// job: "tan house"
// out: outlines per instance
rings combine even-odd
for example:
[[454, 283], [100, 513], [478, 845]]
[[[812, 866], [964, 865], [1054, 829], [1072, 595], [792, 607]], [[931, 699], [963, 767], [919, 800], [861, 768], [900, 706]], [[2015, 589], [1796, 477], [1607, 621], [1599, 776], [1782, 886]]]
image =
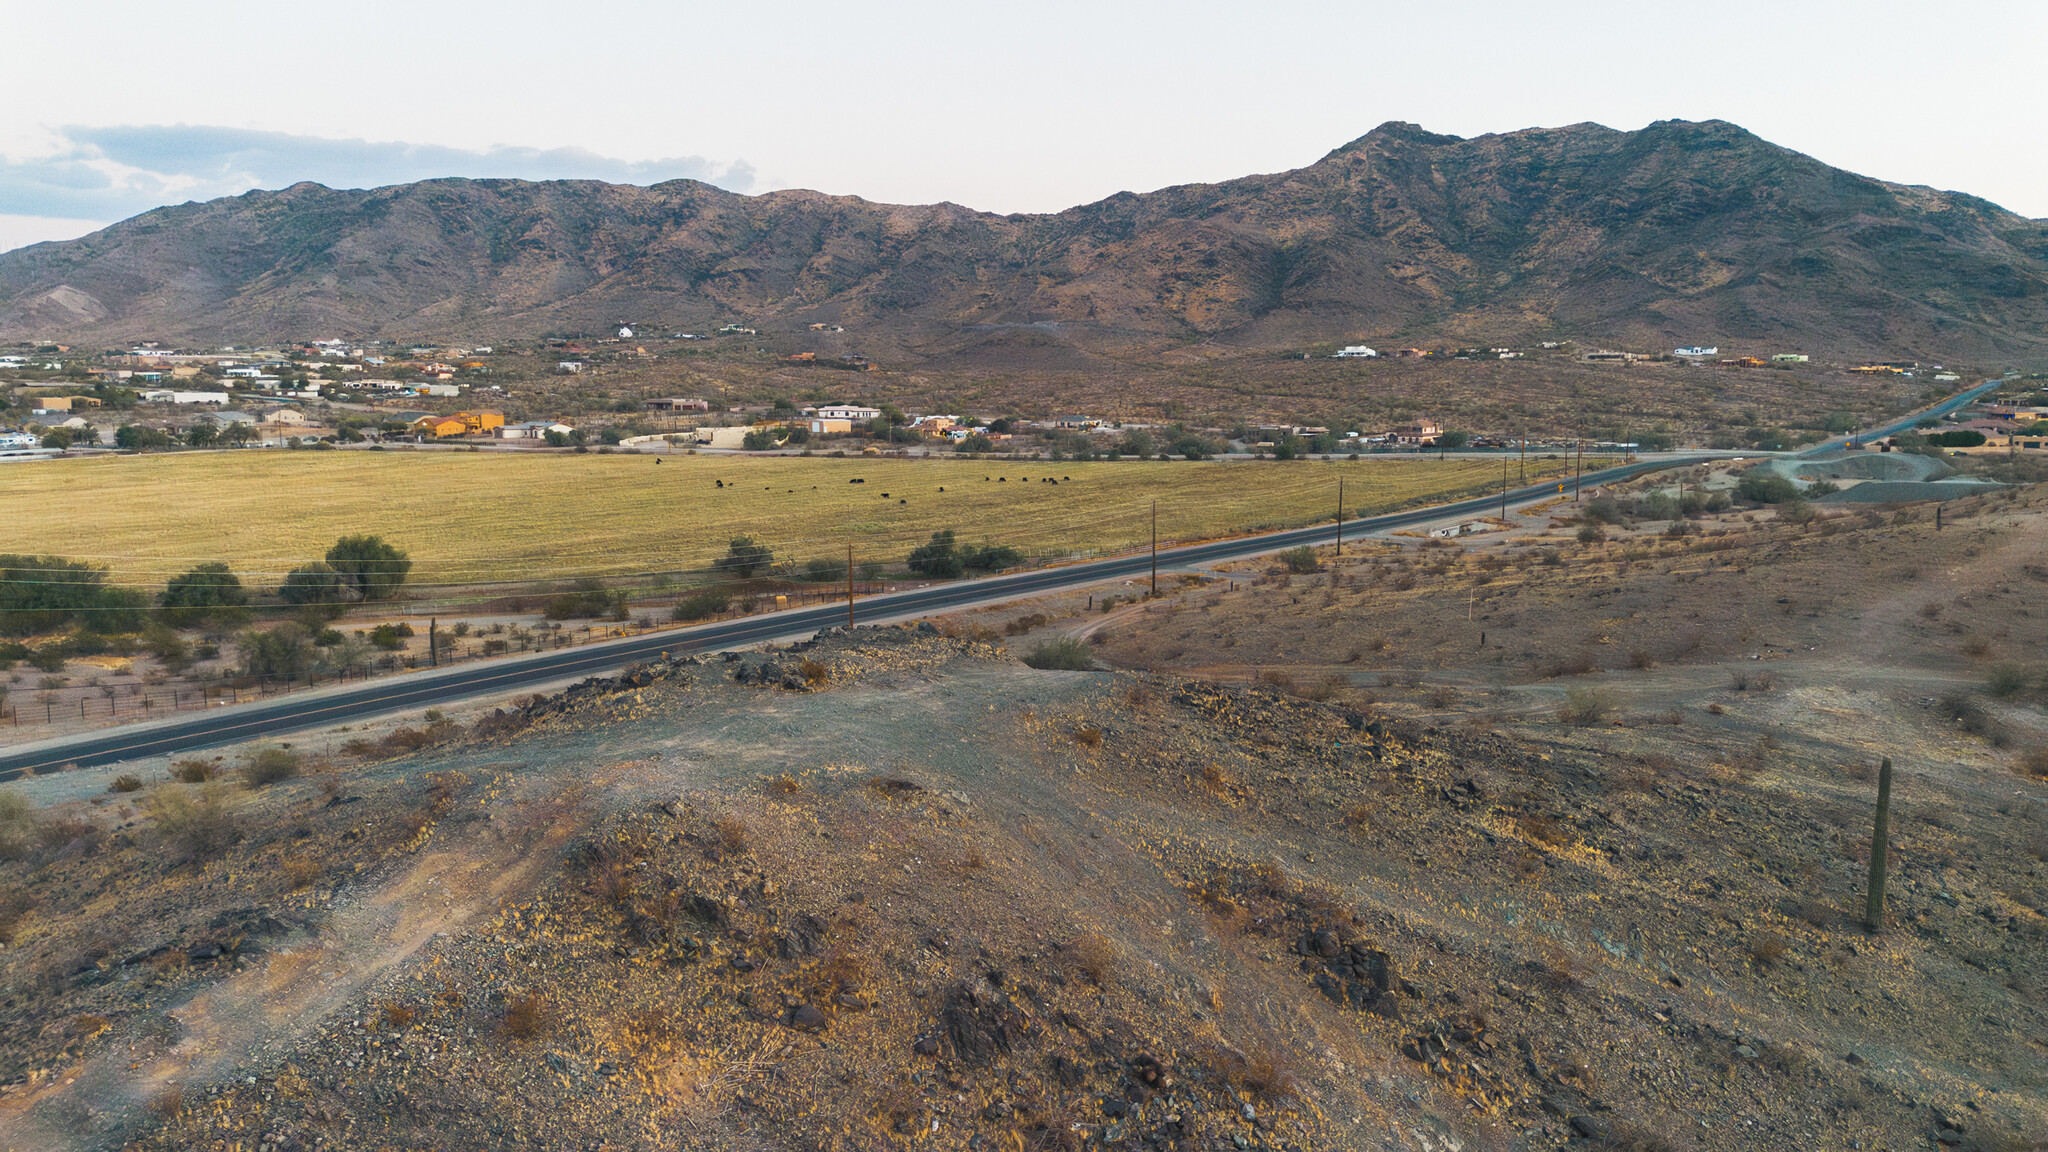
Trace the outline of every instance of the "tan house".
[[34, 407], [46, 411], [70, 411], [82, 408], [96, 408], [101, 406], [101, 400], [95, 397], [79, 396], [49, 396], [35, 398]]
[[504, 426], [504, 421], [502, 413], [487, 411], [472, 412], [462, 411], [448, 416], [426, 416], [414, 421], [410, 428], [416, 433], [432, 435], [438, 438], [484, 433]]
[[1414, 424], [1395, 427], [1387, 431], [1386, 437], [1389, 442], [1400, 444], [1413, 444], [1421, 446], [1433, 446], [1443, 433], [1443, 429], [1434, 421], [1424, 420]]

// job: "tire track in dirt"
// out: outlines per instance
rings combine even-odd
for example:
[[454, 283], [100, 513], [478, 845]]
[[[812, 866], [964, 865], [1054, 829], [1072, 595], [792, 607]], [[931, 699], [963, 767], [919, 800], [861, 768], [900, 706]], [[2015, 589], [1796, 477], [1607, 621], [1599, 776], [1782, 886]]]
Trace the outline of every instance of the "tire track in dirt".
[[151, 1047], [121, 1046], [49, 1080], [49, 1087], [8, 1097], [0, 1105], [0, 1146], [12, 1150], [94, 1149], [118, 1146], [144, 1121], [152, 1105], [162, 1110], [187, 1087], [205, 1083], [263, 1055], [283, 1053], [353, 999], [417, 955], [438, 934], [457, 933], [535, 884], [589, 817], [577, 792], [561, 789], [551, 776], [539, 774], [520, 777], [500, 776], [485, 796], [487, 820], [470, 824], [460, 840], [444, 827], [425, 831], [411, 860], [385, 882], [335, 908], [312, 941], [267, 955], [261, 963], [217, 982], [164, 1013], [175, 1025], [176, 1037]]

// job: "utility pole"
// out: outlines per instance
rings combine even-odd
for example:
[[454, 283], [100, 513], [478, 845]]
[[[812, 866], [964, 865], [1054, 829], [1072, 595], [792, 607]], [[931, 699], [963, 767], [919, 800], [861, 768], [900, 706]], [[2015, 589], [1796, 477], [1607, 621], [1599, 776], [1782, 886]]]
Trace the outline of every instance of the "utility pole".
[[1574, 480], [1574, 502], [1578, 503], [1580, 496], [1580, 481], [1583, 470], [1583, 438], [1575, 438], [1576, 458]]
[[1342, 556], [1342, 528], [1344, 485], [1344, 479], [1340, 478], [1337, 501], [1336, 524], [1336, 555]]
[[1527, 439], [1526, 434], [1520, 438], [1520, 457], [1518, 467], [1519, 483], [1526, 484], [1526, 455]]
[[429, 631], [431, 667], [438, 668], [438, 652], [437, 619], [430, 618], [430, 627]]
[[850, 540], [848, 546], [847, 585], [848, 600], [847, 623], [848, 628], [854, 627], [854, 570], [853, 566], [854, 558], [853, 544]]
[[1500, 516], [1504, 522], [1507, 518], [1508, 480], [1507, 473], [1507, 462], [1503, 456], [1503, 475], [1501, 495], [1501, 509]]
[[1155, 499], [1151, 506], [1151, 594], [1156, 597], [1158, 593], [1157, 582], [1157, 503]]

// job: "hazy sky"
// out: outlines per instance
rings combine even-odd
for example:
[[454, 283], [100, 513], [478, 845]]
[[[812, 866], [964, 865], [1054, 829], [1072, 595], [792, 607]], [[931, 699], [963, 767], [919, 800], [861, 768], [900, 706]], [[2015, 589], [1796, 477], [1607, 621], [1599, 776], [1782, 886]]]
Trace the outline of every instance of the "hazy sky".
[[373, 186], [436, 175], [584, 177], [645, 183], [686, 175], [745, 192], [799, 186], [892, 202], [952, 201], [991, 211], [1051, 211], [1115, 193], [1299, 167], [1390, 119], [1462, 136], [1591, 120], [1627, 130], [1664, 118], [1724, 118], [1826, 162], [1880, 178], [1972, 192], [2031, 216], [2048, 216], [2048, 96], [2034, 74], [2048, 29], [2048, 1], [1611, 3], [1607, 2], [1115, 3], [870, 2], [450, 4], [426, 0], [141, 3], [124, 0], [3, 0], [0, 39], [9, 49], [0, 90], [0, 248], [75, 235], [150, 207], [312, 179], [334, 186]]

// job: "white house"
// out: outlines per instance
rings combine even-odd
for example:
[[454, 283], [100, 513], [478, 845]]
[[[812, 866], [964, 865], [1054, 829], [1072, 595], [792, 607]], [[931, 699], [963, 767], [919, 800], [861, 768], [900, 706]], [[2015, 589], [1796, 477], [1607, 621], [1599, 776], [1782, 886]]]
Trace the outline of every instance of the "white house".
[[1674, 349], [1673, 356], [1688, 358], [1698, 358], [1718, 355], [1719, 350], [1718, 346], [1692, 347]]
[[0, 369], [18, 369], [26, 367], [28, 362], [25, 357], [8, 355], [10, 356], [0, 356]]
[[0, 450], [29, 449], [40, 447], [40, 441], [38, 437], [32, 434], [24, 432], [5, 432], [0, 434]]
[[416, 393], [421, 395], [443, 397], [459, 397], [462, 392], [462, 385], [440, 383], [422, 383], [412, 388]]
[[555, 432], [566, 435], [573, 431], [573, 427], [560, 422], [540, 421], [530, 421], [500, 426], [496, 431], [497, 438], [505, 439], [545, 439], [548, 433]]
[[582, 361], [564, 360], [557, 363], [556, 367], [558, 371], [573, 373], [581, 372], [584, 366]]
[[878, 419], [882, 414], [880, 410], [856, 405], [828, 404], [819, 406], [815, 414], [822, 419], [843, 419], [853, 421], [864, 421]]
[[627, 339], [633, 338], [634, 334], [633, 329], [629, 326], [621, 326], [618, 330], [618, 338]]
[[1344, 346], [1335, 354], [1335, 358], [1376, 358], [1379, 354], [1375, 349], [1362, 345]]
[[226, 368], [223, 374], [230, 377], [240, 377], [254, 379], [264, 377], [263, 369], [253, 366], [236, 366]]

